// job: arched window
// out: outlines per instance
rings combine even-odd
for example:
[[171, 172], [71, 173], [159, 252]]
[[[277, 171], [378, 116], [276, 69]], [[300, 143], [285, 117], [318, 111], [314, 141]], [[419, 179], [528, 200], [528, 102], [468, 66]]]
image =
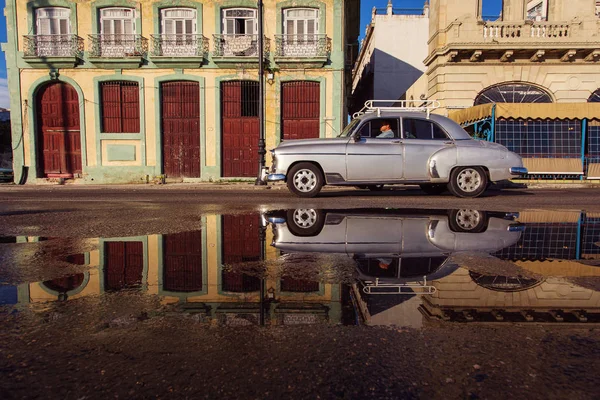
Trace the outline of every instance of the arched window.
[[491, 103], [552, 103], [553, 101], [551, 95], [544, 90], [536, 86], [526, 83], [506, 83], [490, 87], [482, 91], [475, 99], [474, 105], [477, 105]]
[[600, 102], [600, 89], [597, 89], [596, 91], [592, 93], [588, 100], [588, 102]]

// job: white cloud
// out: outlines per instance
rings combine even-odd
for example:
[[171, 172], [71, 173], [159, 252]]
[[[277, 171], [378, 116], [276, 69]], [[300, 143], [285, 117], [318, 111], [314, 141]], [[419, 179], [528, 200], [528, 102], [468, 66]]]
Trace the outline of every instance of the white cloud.
[[6, 78], [0, 78], [0, 107], [3, 108], [10, 108], [10, 100], [8, 87], [8, 83]]

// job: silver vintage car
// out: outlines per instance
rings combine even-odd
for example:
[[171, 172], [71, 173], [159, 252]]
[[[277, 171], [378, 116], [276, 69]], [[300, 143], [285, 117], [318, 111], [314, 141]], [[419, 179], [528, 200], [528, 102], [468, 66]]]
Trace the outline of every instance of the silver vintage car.
[[290, 191], [300, 197], [316, 197], [324, 185], [352, 186], [377, 190], [386, 184], [418, 184], [427, 194], [440, 194], [447, 190], [457, 197], [477, 197], [483, 193], [491, 182], [509, 179], [527, 173], [520, 156], [510, 151], [500, 144], [475, 140], [457, 123], [446, 117], [431, 113], [437, 102], [426, 102], [426, 106], [420, 108], [408, 107], [409, 102], [399, 102], [401, 107], [377, 107], [377, 101], [366, 102], [364, 112], [359, 113], [337, 138], [321, 139], [293, 140], [283, 142], [271, 152], [273, 160], [272, 165], [266, 176], [268, 182], [285, 181]]

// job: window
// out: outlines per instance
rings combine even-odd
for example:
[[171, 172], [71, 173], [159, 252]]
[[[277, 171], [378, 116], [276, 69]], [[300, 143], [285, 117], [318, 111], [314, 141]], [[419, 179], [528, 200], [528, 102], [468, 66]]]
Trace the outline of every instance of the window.
[[407, 118], [403, 118], [403, 131], [405, 139], [439, 140], [446, 140], [449, 138], [444, 131], [436, 124], [431, 121], [418, 119]]
[[288, 9], [284, 10], [284, 35], [301, 35], [312, 36], [319, 33], [319, 11], [315, 9], [303, 9], [296, 8], [292, 9]]
[[223, 11], [223, 27], [222, 25], [223, 34], [248, 35], [253, 35], [258, 32], [257, 19], [257, 10], [253, 9], [227, 9]]
[[594, 92], [593, 92], [591, 96], [589, 97], [588, 102], [600, 102], [600, 89], [599, 89]]
[[161, 10], [161, 33], [167, 35], [181, 35], [196, 34], [197, 32], [196, 10], [184, 8], [170, 8]]
[[[363, 124], [360, 128], [360, 136], [363, 138], [371, 138], [386, 139], [399, 138], [399, 128], [398, 120], [393, 118], [389, 119], [385, 119], [374, 119], [370, 120]], [[389, 124], [389, 128], [392, 132], [393, 136], [391, 137], [377, 137], [383, 133], [381, 129], [384, 124]]]
[[36, 35], [66, 35], [70, 34], [70, 9], [66, 8], [52, 7], [42, 8], [36, 9]]
[[547, 21], [547, 0], [530, 0], [527, 5], [527, 19], [533, 21]]
[[542, 89], [527, 83], [503, 83], [483, 90], [475, 99], [474, 105], [477, 105], [491, 103], [552, 103], [553, 101], [549, 93]]
[[135, 24], [135, 14], [133, 9], [123, 8], [103, 8], [100, 13], [100, 32], [105, 35], [113, 35], [134, 34], [136, 29]]
[[121, 81], [109, 81], [100, 83], [101, 95], [101, 131], [104, 133], [140, 133], [140, 115], [139, 86], [137, 82]]

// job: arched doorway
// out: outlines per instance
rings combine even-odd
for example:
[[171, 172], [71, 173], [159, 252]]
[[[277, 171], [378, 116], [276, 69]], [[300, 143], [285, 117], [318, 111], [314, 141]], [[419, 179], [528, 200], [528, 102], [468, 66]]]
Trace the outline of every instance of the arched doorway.
[[70, 85], [64, 82], [51, 82], [40, 89], [36, 95], [37, 136], [38, 140], [37, 152], [38, 164], [38, 176], [45, 177], [58, 177], [71, 178], [76, 174], [80, 174], [82, 170], [81, 137], [80, 130], [80, 106], [77, 91]]
[[523, 82], [514, 82], [512, 83], [504, 83], [489, 87], [479, 93], [475, 100], [474, 105], [478, 105], [492, 103], [553, 103], [552, 95], [545, 90], [537, 86]]
[[193, 178], [200, 178], [200, 86], [198, 82], [188, 81], [171, 81], [161, 83], [161, 119], [163, 166], [163, 171], [167, 177], [178, 178], [188, 177]]

